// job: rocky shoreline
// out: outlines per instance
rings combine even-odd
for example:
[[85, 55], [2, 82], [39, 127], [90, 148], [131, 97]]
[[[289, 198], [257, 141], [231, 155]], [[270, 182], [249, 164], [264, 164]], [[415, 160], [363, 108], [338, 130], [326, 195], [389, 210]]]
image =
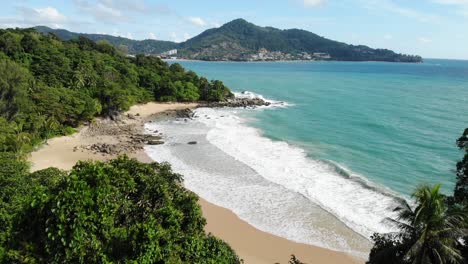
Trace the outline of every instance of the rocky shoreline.
[[[111, 118], [103, 119], [98, 119], [93, 122], [82, 132], [84, 137], [95, 138], [107, 138], [112, 140], [104, 140], [101, 142], [95, 142], [74, 147], [73, 152], [79, 151], [106, 156], [112, 156], [124, 154], [131, 154], [142, 150], [145, 145], [157, 145], [164, 144], [163, 135], [157, 131], [152, 131], [148, 134], [142, 134], [143, 128], [145, 123], [154, 121], [162, 118], [166, 119], [171, 118], [184, 119], [186, 120], [195, 118], [195, 114], [192, 108], [183, 108], [185, 109], [170, 110], [155, 114], [142, 118], [139, 113], [133, 114], [117, 114]], [[260, 98], [234, 98], [226, 101], [218, 102], [202, 102], [196, 107], [227, 108], [254, 108], [262, 106], [269, 106], [270, 103]], [[189, 144], [197, 144], [197, 142], [189, 142]]]
[[236, 108], [253, 108], [263, 106], [269, 106], [272, 104], [271, 103], [260, 98], [252, 98], [234, 97], [236, 98], [229, 99], [225, 101], [215, 102], [209, 102], [203, 103], [198, 107], [204, 107], [221, 108], [225, 107]]

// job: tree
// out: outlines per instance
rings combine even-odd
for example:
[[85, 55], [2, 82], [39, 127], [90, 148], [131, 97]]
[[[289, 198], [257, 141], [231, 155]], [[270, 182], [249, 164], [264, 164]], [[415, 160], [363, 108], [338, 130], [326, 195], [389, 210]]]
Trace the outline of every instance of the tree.
[[28, 91], [31, 84], [31, 77], [27, 70], [15, 63], [9, 60], [0, 61], [0, 115], [11, 121], [20, 111], [27, 108], [28, 100]]
[[[464, 208], [465, 211], [468, 211], [468, 127], [457, 141], [457, 146], [462, 150], [464, 150], [464, 156], [461, 161], [457, 162], [457, 173], [456, 171], [457, 180], [454, 192], [453, 201], [454, 204], [451, 206]], [[468, 231], [463, 238], [463, 243], [460, 248], [464, 257], [464, 258], [468, 263]]]
[[433, 187], [424, 186], [417, 189], [413, 195], [417, 206], [413, 209], [408, 203], [404, 202], [394, 210], [398, 213], [398, 219], [389, 219], [389, 221], [397, 226], [400, 230], [399, 234], [381, 235], [377, 234], [373, 236], [375, 245], [370, 254], [369, 263], [403, 263], [426, 264], [462, 263], [463, 258], [459, 249], [460, 240], [466, 232], [466, 224], [467, 216], [466, 212], [448, 207], [446, 197], [440, 193], [440, 184]]
[[7, 246], [7, 262], [52, 263], [239, 263], [239, 259], [228, 245], [220, 240], [205, 234], [204, 230], [205, 220], [202, 215], [197, 196], [184, 188], [181, 183], [181, 175], [173, 173], [168, 164], [144, 164], [124, 156], [108, 162], [79, 162], [67, 176], [57, 169], [47, 170], [31, 177], [38, 185], [31, 197], [26, 210], [18, 215], [18, 220], [14, 223], [12, 235]]
[[46, 145], [47, 143], [49, 138], [50, 138], [57, 133], [57, 129], [61, 128], [60, 127], [60, 123], [52, 116], [45, 120], [44, 127], [45, 132], [46, 136]]
[[468, 203], [468, 127], [464, 132], [462, 136], [457, 140], [457, 146], [465, 152], [462, 160], [457, 163], [457, 171], [456, 175], [457, 177], [457, 181], [456, 186], [454, 192], [454, 196], [455, 202], [467, 205]]

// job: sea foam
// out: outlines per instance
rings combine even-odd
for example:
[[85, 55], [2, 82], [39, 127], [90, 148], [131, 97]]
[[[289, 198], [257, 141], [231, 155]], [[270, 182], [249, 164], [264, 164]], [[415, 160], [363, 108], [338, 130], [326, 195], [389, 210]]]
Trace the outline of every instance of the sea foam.
[[[393, 210], [400, 199], [384, 189], [370, 184], [362, 177], [328, 162], [310, 158], [303, 149], [283, 141], [275, 141], [263, 136], [261, 131], [250, 126], [245, 114], [252, 110], [200, 108], [196, 110], [196, 119], [189, 121], [169, 121], [147, 124], [147, 129], [151, 131], [157, 129], [166, 135], [166, 144], [161, 146], [149, 146], [145, 149], [151, 157], [157, 161], [169, 161], [173, 166], [174, 170], [185, 175], [185, 186], [209, 201], [232, 210], [240, 217], [260, 229], [295, 241], [317, 245], [332, 249], [346, 251], [363, 256], [368, 249], [370, 236], [375, 232], [385, 233], [395, 231], [384, 219], [395, 216]], [[194, 146], [185, 143], [195, 140], [199, 143]], [[351, 229], [361, 235], [353, 235]]]

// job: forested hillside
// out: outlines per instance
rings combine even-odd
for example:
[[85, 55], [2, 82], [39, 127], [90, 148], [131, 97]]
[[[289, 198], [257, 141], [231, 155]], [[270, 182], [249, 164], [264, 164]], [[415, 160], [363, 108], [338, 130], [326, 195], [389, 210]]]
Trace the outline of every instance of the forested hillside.
[[52, 35], [45, 35], [32, 30], [0, 30], [0, 263], [161, 263], [165, 261], [172, 263], [239, 263], [238, 258], [228, 245], [214, 237], [205, 235], [203, 228], [205, 223], [195, 195], [181, 187], [181, 176], [173, 173], [168, 165], [153, 164], [145, 165], [124, 157], [108, 163], [80, 163], [70, 173], [51, 168], [31, 174], [25, 157], [33, 148], [51, 137], [73, 133], [76, 127], [98, 116], [112, 116], [127, 109], [133, 104], [151, 101], [221, 101], [233, 95], [220, 81], [210, 81], [182, 68], [179, 64], [169, 65], [157, 58], [140, 55], [133, 58], [127, 57], [107, 42], [94, 42], [83, 37], [65, 42]]
[[[219, 81], [210, 81], [182, 68], [179, 64], [170, 65], [157, 58], [139, 55], [132, 59], [120, 54], [111, 44], [104, 42], [94, 42], [83, 37], [68, 41], [63, 41], [52, 35], [37, 34], [34, 30], [0, 30], [0, 122], [2, 129], [0, 136], [0, 151], [12, 151], [19, 154], [27, 152], [30, 147], [50, 136], [69, 133], [82, 122], [90, 121], [96, 115], [111, 115], [128, 109], [132, 104], [150, 101], [219, 101], [231, 96], [230, 90]], [[15, 137], [21, 137], [24, 144], [19, 144]]]
[[[331, 40], [307, 31], [298, 29], [291, 29], [283, 30], [271, 27], [261, 27], [248, 22], [242, 19], [236, 19], [218, 28], [210, 29], [193, 38], [181, 43], [180, 46], [182, 56], [194, 59], [213, 60], [248, 60], [252, 58], [251, 54], [258, 54], [260, 49], [266, 49], [271, 55], [267, 53], [266, 56], [295, 59], [303, 59], [302, 53], [307, 53], [311, 55], [315, 53], [324, 53], [330, 55], [329, 60], [350, 61], [378, 61], [401, 62], [422, 62], [421, 56], [415, 56], [399, 54], [387, 49], [373, 49], [363, 45], [349, 45], [345, 43]], [[276, 55], [270, 52], [279, 52], [283, 54]]]
[[[177, 56], [181, 58], [214, 61], [220, 61], [224, 60], [232, 61], [269, 60], [313, 60], [358, 61], [418, 62], [422, 62], [421, 56], [400, 54], [387, 49], [375, 49], [362, 45], [350, 45], [342, 42], [331, 40], [308, 31], [299, 29], [289, 29], [283, 30], [271, 27], [261, 27], [248, 22], [243, 19], [236, 19], [218, 28], [209, 29], [194, 37], [184, 42], [178, 43], [164, 41], [148, 40], [137, 41], [108, 35], [76, 33], [61, 29], [53, 29], [45, 27], [36, 27], [40, 32], [53, 33], [65, 40], [86, 36], [95, 41], [102, 40], [107, 40], [115, 46], [127, 50], [131, 54], [143, 53], [148, 54], [156, 54], [173, 49], [178, 49]], [[261, 58], [258, 54], [262, 53]]]
[[122, 48], [126, 50], [131, 54], [156, 54], [164, 52], [173, 49], [177, 47], [178, 43], [167, 41], [148, 39], [139, 41], [127, 38], [103, 34], [95, 34], [81, 33], [71, 32], [67, 30], [63, 29], [53, 29], [48, 27], [42, 26], [37, 26], [33, 28], [38, 32], [45, 33], [53, 33], [59, 37], [64, 40], [78, 39], [79, 37], [83, 37], [87, 38], [96, 42], [101, 40], [105, 40], [113, 45], [118, 48]]

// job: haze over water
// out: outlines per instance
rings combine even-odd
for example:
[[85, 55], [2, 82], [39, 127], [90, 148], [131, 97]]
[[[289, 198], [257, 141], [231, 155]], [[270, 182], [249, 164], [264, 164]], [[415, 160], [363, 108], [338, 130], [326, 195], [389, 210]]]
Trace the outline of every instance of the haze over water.
[[[363, 237], [368, 237], [374, 232], [387, 232], [393, 229], [383, 219], [392, 215], [392, 211], [399, 198], [407, 198], [419, 183], [441, 183], [445, 192], [451, 192], [455, 181], [454, 170], [456, 161], [462, 156], [455, 146], [455, 141], [461, 134], [468, 123], [468, 61], [428, 60], [423, 64], [412, 64], [361, 62], [234, 63], [230, 62], [179, 62], [185, 67], [209, 78], [223, 80], [234, 92], [249, 91], [274, 101], [274, 107], [254, 110], [225, 110], [199, 109], [195, 120], [186, 122], [170, 121], [147, 125], [149, 130], [157, 129], [168, 135], [165, 146], [147, 147], [147, 152], [158, 160], [171, 162], [175, 170], [184, 174], [186, 186], [207, 200], [232, 210], [243, 219], [265, 231], [297, 241], [364, 255], [369, 244]], [[198, 141], [197, 146], [186, 145], [186, 141]]]

